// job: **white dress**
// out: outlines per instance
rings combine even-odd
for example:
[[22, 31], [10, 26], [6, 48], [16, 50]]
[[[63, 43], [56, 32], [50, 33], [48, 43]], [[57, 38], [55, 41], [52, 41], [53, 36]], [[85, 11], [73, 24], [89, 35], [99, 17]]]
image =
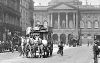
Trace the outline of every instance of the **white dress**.
[[45, 46], [47, 46], [47, 40], [42, 40], [42, 44]]

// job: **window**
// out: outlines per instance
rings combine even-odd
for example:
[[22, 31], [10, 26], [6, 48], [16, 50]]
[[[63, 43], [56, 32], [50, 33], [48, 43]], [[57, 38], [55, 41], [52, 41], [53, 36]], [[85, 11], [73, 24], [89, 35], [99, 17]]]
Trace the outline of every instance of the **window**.
[[85, 23], [82, 21], [80, 21], [80, 28], [85, 28]]
[[87, 39], [92, 39], [92, 38], [91, 34], [87, 34]]
[[84, 39], [84, 34], [81, 34], [81, 38]]
[[72, 29], [74, 28], [74, 25], [73, 20], [69, 20], [69, 28]]
[[87, 23], [87, 27], [90, 28], [92, 28], [92, 24], [89, 20]]
[[100, 22], [96, 21], [94, 23], [94, 28], [99, 28], [99, 23]]

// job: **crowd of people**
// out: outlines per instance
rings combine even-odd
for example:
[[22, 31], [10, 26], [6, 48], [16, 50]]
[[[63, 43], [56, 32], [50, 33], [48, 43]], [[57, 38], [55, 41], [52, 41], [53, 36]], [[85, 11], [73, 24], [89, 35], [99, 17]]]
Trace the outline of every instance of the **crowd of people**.
[[[15, 45], [16, 44], [17, 44], [21, 41], [19, 41], [20, 39], [20, 35], [19, 37], [17, 33], [16, 33], [12, 35], [11, 32], [9, 35], [9, 32], [6, 36], [6, 40], [4, 40], [0, 41], [0, 52], [4, 52], [8, 50], [11, 51], [13, 51], [13, 49]], [[17, 47], [18, 47], [19, 46], [17, 46]]]

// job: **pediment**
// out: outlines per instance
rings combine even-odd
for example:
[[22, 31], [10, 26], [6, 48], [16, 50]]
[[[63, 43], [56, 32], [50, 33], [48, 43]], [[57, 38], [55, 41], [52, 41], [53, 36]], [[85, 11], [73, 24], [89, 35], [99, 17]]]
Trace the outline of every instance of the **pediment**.
[[70, 10], [75, 9], [75, 7], [70, 5], [64, 4], [58, 4], [60, 5], [56, 5], [49, 8], [50, 9], [65, 9], [68, 10], [66, 9]]
[[61, 5], [60, 5], [52, 9], [75, 9], [64, 4], [63, 4]]

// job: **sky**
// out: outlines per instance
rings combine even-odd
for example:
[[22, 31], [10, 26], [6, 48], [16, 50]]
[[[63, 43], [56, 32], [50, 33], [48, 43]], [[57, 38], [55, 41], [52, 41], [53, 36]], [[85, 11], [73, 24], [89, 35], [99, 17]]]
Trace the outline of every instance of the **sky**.
[[[49, 4], [47, 3], [51, 1], [52, 0], [32, 0], [35, 2], [35, 6], [40, 5], [44, 6]], [[95, 5], [100, 5], [100, 0], [87, 0], [88, 2], [88, 4]], [[84, 5], [86, 4], [86, 0], [79, 0], [83, 2], [83, 6]], [[39, 5], [39, 3], [40, 3], [40, 4]]]

